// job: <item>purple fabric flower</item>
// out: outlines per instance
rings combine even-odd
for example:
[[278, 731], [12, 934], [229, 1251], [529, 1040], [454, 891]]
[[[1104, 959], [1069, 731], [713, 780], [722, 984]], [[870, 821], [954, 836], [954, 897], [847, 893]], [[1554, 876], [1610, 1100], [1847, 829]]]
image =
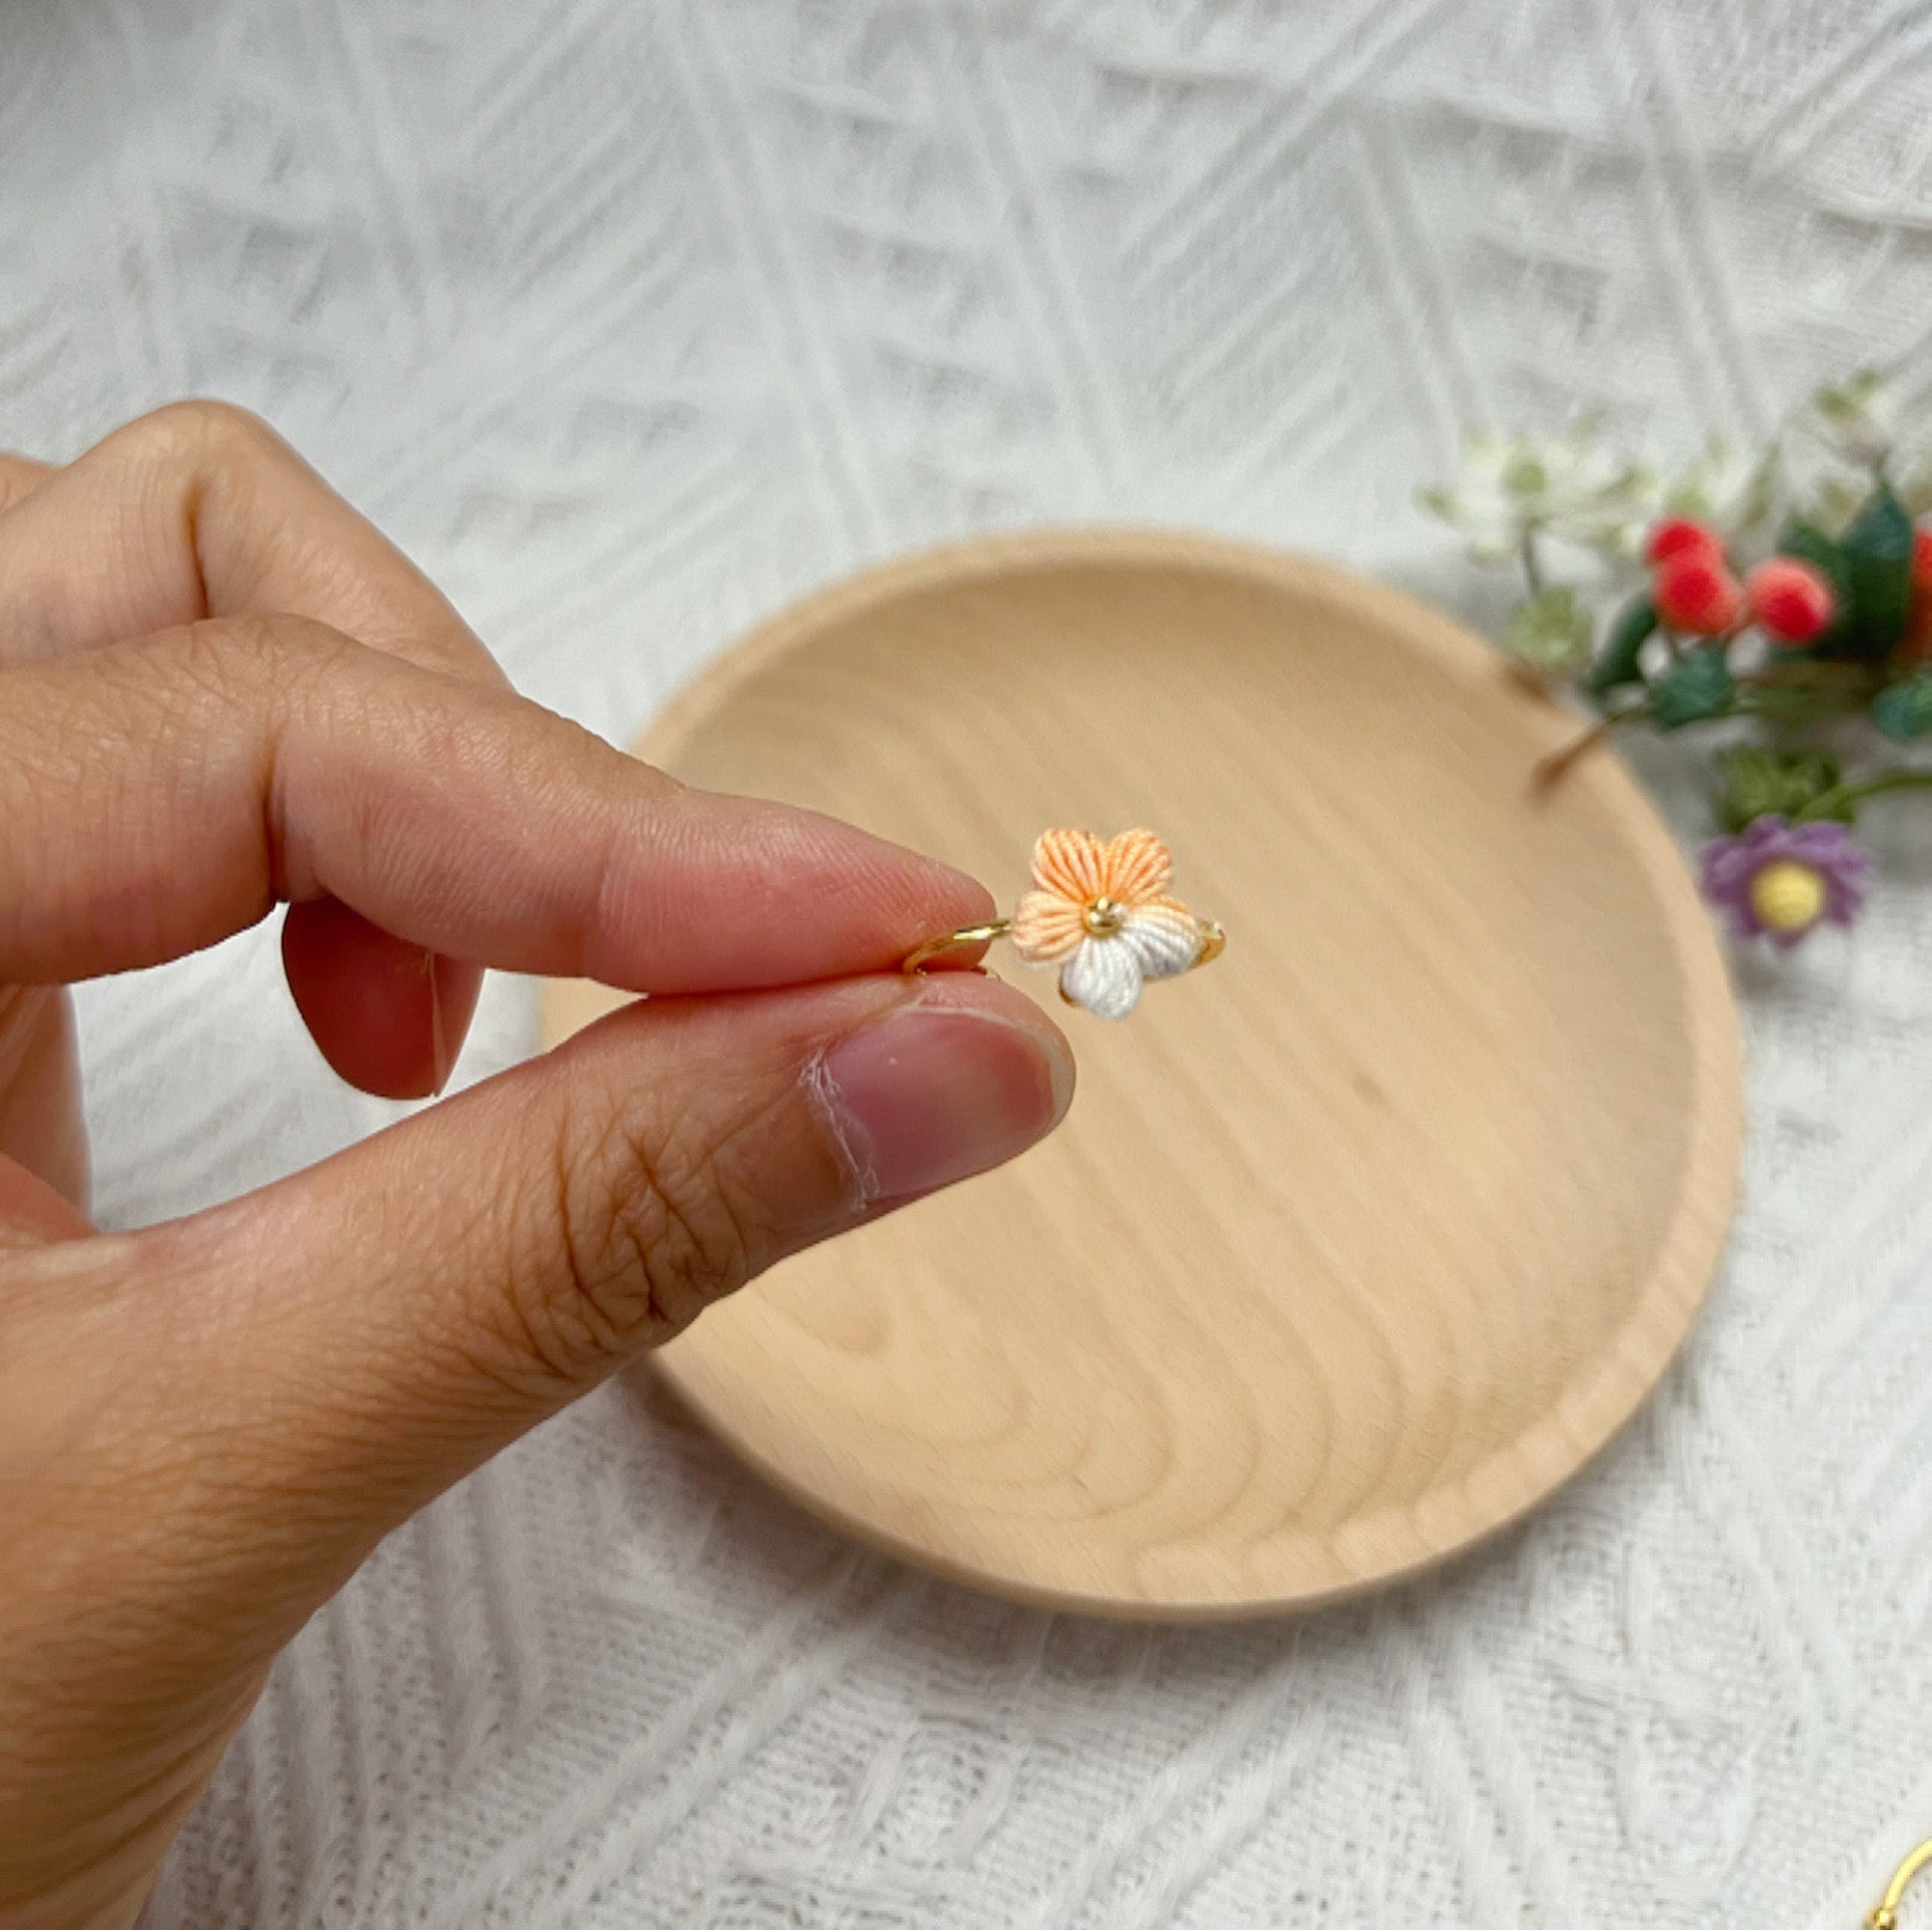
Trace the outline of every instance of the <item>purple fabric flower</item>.
[[1784, 950], [1797, 945], [1823, 922], [1849, 926], [1862, 908], [1870, 863], [1840, 821], [1820, 821], [1792, 824], [1775, 813], [1754, 819], [1741, 835], [1721, 837], [1705, 844], [1701, 856], [1701, 885], [1708, 900], [1727, 913], [1737, 936], [1746, 939], [1766, 937]]

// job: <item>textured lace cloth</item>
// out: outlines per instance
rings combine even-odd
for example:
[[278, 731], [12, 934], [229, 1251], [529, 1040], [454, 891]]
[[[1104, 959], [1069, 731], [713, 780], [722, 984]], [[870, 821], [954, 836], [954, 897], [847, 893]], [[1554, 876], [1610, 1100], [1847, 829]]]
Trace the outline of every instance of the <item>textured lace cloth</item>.
[[[862, 560], [970, 529], [1105, 515], [1201, 524], [1330, 552], [1452, 594], [1461, 578], [1409, 499], [1479, 422], [1550, 425], [1578, 402], [1666, 449], [1763, 431], [1814, 380], [1873, 357], [1921, 357], [1932, 321], [1932, 11], [1920, 0], [0, 0], [0, 440], [58, 455], [162, 399], [215, 391], [264, 411], [441, 579], [528, 692], [620, 738], [756, 616]], [[1869, 923], [1780, 967], [1741, 967], [1753, 1076], [1747, 1199], [1727, 1267], [1685, 1360], [1605, 1461], [1519, 1533], [1420, 1588], [1298, 1623], [1155, 1634], [1011, 1610], [861, 1554], [776, 1500], [638, 1384], [616, 1385], [502, 1458], [390, 1541], [290, 1652], [171, 1863], [149, 1930], [1108, 1927], [1849, 1925], [1932, 1812], [1932, 853], [1900, 805]], [[265, 933], [82, 997], [105, 1218], [125, 1225], [229, 1195], [346, 1142], [385, 1115], [333, 1084], [296, 1026]], [[529, 988], [489, 991], [467, 1078], [530, 1048]]]

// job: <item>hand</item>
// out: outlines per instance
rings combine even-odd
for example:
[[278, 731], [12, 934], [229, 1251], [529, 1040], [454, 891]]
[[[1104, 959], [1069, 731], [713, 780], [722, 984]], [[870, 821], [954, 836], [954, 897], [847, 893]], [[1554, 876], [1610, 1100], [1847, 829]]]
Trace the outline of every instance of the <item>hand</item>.
[[[173, 1836], [285, 1643], [387, 1531], [484, 1458], [781, 1256], [1019, 1152], [1062, 1116], [1073, 1080], [1065, 1045], [1028, 1000], [970, 973], [908, 981], [892, 968], [921, 937], [990, 915], [982, 889], [949, 869], [807, 813], [690, 791], [515, 696], [440, 594], [258, 422], [218, 405], [179, 405], [126, 427], [62, 471], [0, 457], [0, 1927], [129, 1924]], [[483, 966], [590, 978], [652, 994], [568, 1043], [291, 1178], [194, 1217], [128, 1234], [92, 1231], [66, 981], [164, 961], [255, 923], [282, 900], [289, 986], [330, 1064], [370, 1092], [416, 1096], [440, 1089], [462, 1039]]]

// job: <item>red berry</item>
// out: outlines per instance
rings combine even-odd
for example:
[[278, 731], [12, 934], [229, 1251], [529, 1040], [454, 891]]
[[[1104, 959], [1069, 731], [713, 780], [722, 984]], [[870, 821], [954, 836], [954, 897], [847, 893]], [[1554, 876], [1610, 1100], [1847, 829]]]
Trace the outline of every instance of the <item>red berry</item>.
[[1801, 647], [1813, 641], [1830, 625], [1836, 611], [1831, 583], [1815, 568], [1802, 561], [1778, 556], [1759, 565], [1745, 578], [1744, 593], [1751, 616], [1777, 640], [1788, 646]]
[[1912, 568], [1912, 589], [1916, 599], [1932, 596], [1932, 527], [1921, 526], [1916, 530]]
[[1663, 519], [1649, 533], [1644, 551], [1645, 560], [1655, 568], [1676, 558], [1697, 556], [1721, 566], [1725, 560], [1724, 543], [1718, 533], [1707, 524], [1689, 517], [1676, 516]]
[[1667, 562], [1654, 573], [1652, 598], [1661, 620], [1670, 628], [1685, 635], [1721, 636], [1735, 626], [1743, 611], [1743, 594], [1738, 581], [1724, 565], [1699, 554], [1682, 554]]

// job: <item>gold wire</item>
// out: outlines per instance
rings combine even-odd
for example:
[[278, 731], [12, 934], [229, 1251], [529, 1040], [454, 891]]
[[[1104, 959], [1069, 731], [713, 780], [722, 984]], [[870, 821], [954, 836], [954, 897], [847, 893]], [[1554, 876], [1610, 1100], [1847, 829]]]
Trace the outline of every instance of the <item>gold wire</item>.
[[924, 943], [905, 956], [900, 968], [903, 974], [916, 975], [928, 963], [949, 951], [972, 945], [989, 943], [1008, 934], [1012, 921], [1004, 918], [987, 923], [960, 927]]
[[[973, 945], [988, 944], [1010, 933], [1012, 920], [1004, 918], [986, 923], [960, 927], [921, 944], [903, 959], [899, 970], [906, 975], [918, 975], [928, 963], [950, 951]], [[1195, 970], [1220, 956], [1226, 949], [1227, 939], [1223, 925], [1211, 919], [1197, 920], [1201, 936], [1201, 948], [1188, 969]]]
[[1881, 1901], [1871, 1912], [1866, 1919], [1868, 1930], [1897, 1930], [1897, 1908], [1907, 1888], [1919, 1871], [1932, 1860], [1932, 1839], [1928, 1839], [1914, 1850], [1895, 1871]]

